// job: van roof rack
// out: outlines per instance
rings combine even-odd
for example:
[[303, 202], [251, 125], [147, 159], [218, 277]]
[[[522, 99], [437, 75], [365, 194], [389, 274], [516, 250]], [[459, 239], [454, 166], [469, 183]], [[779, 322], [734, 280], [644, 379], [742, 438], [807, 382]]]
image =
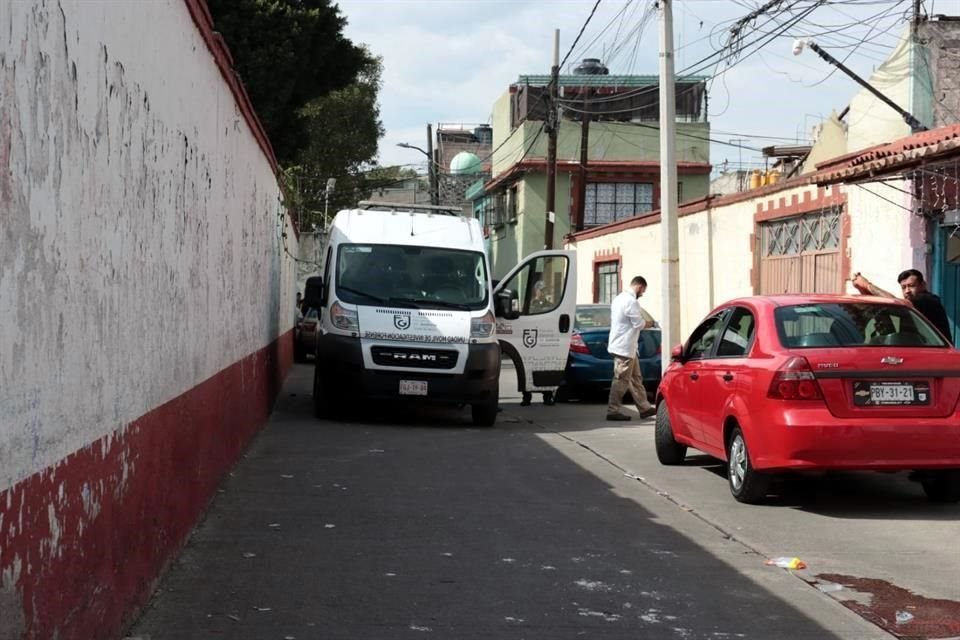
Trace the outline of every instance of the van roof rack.
[[454, 205], [443, 206], [419, 204], [383, 202], [375, 201], [359, 201], [358, 208], [369, 210], [398, 211], [423, 211], [449, 215], [462, 216], [462, 208]]

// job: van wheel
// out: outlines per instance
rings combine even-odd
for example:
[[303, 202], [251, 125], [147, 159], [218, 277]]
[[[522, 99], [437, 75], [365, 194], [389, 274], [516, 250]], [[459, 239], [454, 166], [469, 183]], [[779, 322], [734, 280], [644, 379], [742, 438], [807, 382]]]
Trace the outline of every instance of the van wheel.
[[313, 388], [313, 403], [314, 417], [318, 419], [326, 419], [330, 417], [331, 413], [330, 400], [328, 391], [323, 383], [318, 366], [315, 366]]
[[736, 426], [731, 433], [727, 449], [728, 463], [728, 482], [731, 493], [737, 501], [748, 504], [757, 504], [763, 501], [766, 497], [768, 489], [768, 477], [764, 474], [753, 469], [746, 443], [740, 428]]
[[926, 472], [922, 475], [921, 482], [924, 490], [929, 500], [938, 503], [955, 503], [960, 502], [960, 470], [954, 469], [938, 470]]
[[666, 402], [662, 401], [658, 406], [655, 423], [655, 447], [658, 459], [662, 465], [679, 465], [684, 461], [687, 451], [687, 447], [677, 442], [674, 437]]
[[472, 422], [474, 426], [483, 427], [490, 427], [494, 425], [499, 411], [499, 386], [495, 386], [491, 393], [490, 399], [482, 403], [476, 403], [471, 405]]

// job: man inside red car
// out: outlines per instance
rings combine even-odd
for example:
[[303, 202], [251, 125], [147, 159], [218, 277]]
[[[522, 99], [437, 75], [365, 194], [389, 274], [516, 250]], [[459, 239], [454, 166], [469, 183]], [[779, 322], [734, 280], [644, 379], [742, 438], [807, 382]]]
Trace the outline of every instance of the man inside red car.
[[[909, 269], [901, 273], [898, 278], [904, 298], [908, 302], [946, 337], [949, 342], [953, 342], [952, 334], [945, 310], [939, 297], [928, 290], [922, 272], [915, 269]], [[872, 295], [891, 298], [896, 298], [893, 294], [881, 289], [866, 279], [860, 272], [853, 274], [852, 285], [865, 295]]]
[[638, 301], [648, 287], [646, 281], [641, 275], [633, 278], [629, 287], [611, 302], [611, 322], [608, 345], [608, 352], [614, 359], [614, 372], [608, 404], [607, 420], [616, 421], [629, 421], [630, 417], [622, 412], [623, 398], [628, 390], [633, 398], [642, 419], [655, 415], [656, 410], [649, 402], [642, 381], [638, 359], [638, 343], [640, 332], [646, 325]]

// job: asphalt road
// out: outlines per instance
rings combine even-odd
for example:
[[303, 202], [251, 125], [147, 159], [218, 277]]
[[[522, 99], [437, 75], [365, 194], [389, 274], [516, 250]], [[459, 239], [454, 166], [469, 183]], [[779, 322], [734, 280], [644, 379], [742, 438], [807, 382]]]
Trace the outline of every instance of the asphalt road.
[[786, 571], [763, 565], [764, 553], [625, 466], [651, 434], [649, 421], [606, 428], [600, 406], [518, 407], [515, 394], [506, 393], [504, 412], [494, 429], [472, 429], [467, 410], [416, 412], [388, 407], [358, 407], [355, 419], [348, 423], [316, 422], [310, 415], [310, 366], [295, 366], [272, 419], [227, 480], [182, 555], [159, 586], [151, 606], [129, 635], [149, 639], [284, 639], [505, 638], [559, 640], [567, 638], [755, 638], [868, 639], [891, 637], [837, 601]]

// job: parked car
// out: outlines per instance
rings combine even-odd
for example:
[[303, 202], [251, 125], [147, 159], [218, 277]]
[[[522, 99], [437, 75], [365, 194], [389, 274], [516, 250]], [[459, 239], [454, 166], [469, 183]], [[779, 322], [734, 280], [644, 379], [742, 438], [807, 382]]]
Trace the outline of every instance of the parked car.
[[730, 490], [736, 500], [747, 503], [762, 502], [771, 488], [770, 481], [778, 472], [837, 470], [915, 471], [928, 497], [935, 502], [960, 502], [960, 355], [922, 315], [904, 302], [872, 297], [811, 295], [746, 298], [727, 303], [711, 313], [693, 332], [686, 344], [672, 349], [671, 363], [657, 392], [656, 451], [661, 464], [681, 464], [690, 446], [727, 462]]
[[[564, 385], [558, 390], [558, 399], [562, 401], [575, 397], [580, 398], [592, 395], [598, 395], [609, 390], [613, 374], [613, 357], [607, 351], [610, 327], [610, 305], [577, 305], [574, 322], [574, 328], [565, 373]], [[641, 308], [641, 312], [649, 327], [641, 331], [638, 343], [638, 358], [645, 386], [651, 395], [656, 389], [661, 379], [661, 330], [651, 315]]]
[[319, 322], [317, 309], [310, 308], [306, 314], [297, 322], [295, 329], [295, 335], [294, 358], [295, 362], [302, 363], [307, 362], [307, 356], [316, 354], [316, 350]]

